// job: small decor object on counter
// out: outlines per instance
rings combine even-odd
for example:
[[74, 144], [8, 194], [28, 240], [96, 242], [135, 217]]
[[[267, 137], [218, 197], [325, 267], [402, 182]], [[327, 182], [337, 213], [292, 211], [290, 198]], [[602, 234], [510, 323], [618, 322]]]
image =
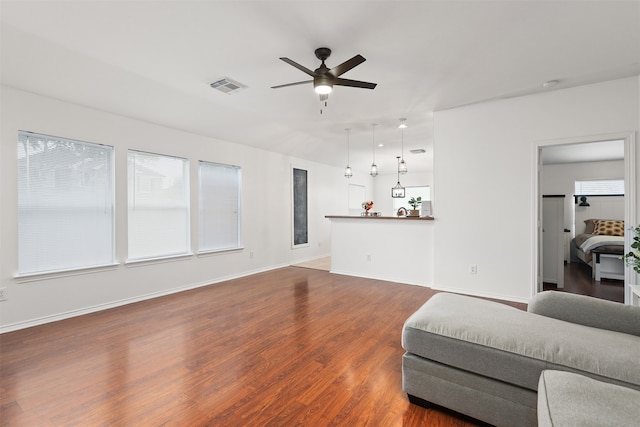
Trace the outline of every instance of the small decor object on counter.
[[396, 217], [403, 217], [407, 215], [407, 209], [403, 207], [400, 207], [397, 211], [396, 215], [398, 216]]
[[362, 208], [365, 210], [364, 215], [364, 216], [368, 216], [369, 215], [369, 211], [373, 208], [374, 203], [372, 200], [369, 200], [362, 202]]
[[624, 255], [623, 257], [627, 266], [631, 266], [635, 272], [640, 274], [640, 224], [634, 228], [630, 229], [636, 234], [631, 244], [631, 251]]
[[412, 197], [408, 202], [412, 207], [413, 209], [409, 210], [407, 216], [414, 217], [415, 217], [419, 216], [419, 212], [418, 207], [422, 202], [421, 197], [416, 198]]

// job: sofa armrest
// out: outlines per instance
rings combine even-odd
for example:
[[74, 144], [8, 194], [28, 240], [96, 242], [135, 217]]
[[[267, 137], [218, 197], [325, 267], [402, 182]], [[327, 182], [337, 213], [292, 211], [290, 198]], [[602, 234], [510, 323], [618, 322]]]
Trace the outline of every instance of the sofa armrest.
[[640, 336], [640, 307], [632, 306], [587, 296], [554, 291], [539, 292], [529, 303], [527, 311], [536, 314], [582, 325]]

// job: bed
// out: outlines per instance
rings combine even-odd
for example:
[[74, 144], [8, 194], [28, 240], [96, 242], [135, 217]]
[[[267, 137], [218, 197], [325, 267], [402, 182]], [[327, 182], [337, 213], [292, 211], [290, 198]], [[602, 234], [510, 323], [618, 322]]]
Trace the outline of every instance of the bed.
[[584, 232], [576, 236], [572, 242], [576, 257], [588, 265], [592, 268], [592, 276], [597, 282], [604, 278], [609, 279], [624, 280], [624, 263], [622, 257], [624, 253], [624, 220], [596, 219], [589, 219], [584, 221], [586, 226]]

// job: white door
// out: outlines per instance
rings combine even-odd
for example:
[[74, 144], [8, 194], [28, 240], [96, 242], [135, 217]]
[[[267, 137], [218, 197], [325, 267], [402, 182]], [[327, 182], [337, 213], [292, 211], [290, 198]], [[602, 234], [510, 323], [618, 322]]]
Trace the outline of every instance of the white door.
[[543, 196], [542, 228], [543, 252], [543, 281], [546, 283], [556, 283], [558, 288], [564, 288], [564, 196], [554, 197]]

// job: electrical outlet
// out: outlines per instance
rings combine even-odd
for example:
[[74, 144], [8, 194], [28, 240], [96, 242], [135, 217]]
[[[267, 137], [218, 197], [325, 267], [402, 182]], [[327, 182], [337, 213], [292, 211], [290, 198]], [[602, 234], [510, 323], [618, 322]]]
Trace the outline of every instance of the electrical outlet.
[[7, 289], [6, 287], [2, 287], [1, 289], [0, 287], [0, 301], [8, 300], [7, 299]]
[[477, 274], [477, 265], [473, 264], [471, 265], [470, 265], [469, 269], [469, 273], [472, 274]]
[[368, 254], [367, 257], [367, 261], [370, 262], [372, 258], [370, 254]]
[[254, 251], [250, 251], [249, 253], [250, 259], [253, 259], [254, 257]]

